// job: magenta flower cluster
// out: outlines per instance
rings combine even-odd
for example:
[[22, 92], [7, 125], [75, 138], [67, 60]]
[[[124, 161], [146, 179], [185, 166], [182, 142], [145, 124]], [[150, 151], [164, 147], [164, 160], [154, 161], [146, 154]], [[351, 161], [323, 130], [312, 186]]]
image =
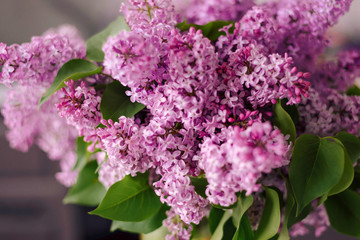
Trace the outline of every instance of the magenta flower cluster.
[[[349, 96], [344, 93], [360, 75], [360, 53], [355, 51], [341, 52], [336, 61], [314, 64], [329, 42], [325, 32], [350, 8], [351, 0], [288, 0], [272, 1], [259, 5], [250, 0], [191, 0], [187, 1], [149, 0], [129, 0], [120, 7], [130, 29], [108, 38], [102, 49], [105, 54], [102, 73], [76, 82], [72, 80], [66, 81], [66, 86], [38, 109], [38, 102], [64, 63], [73, 58], [85, 58], [85, 43], [74, 29], [68, 26], [46, 32], [43, 36], [33, 37], [30, 43], [8, 46], [0, 42], [0, 82], [11, 87], [2, 111], [8, 131], [8, 138], [12, 147], [26, 152], [34, 142], [52, 158], [61, 161], [62, 172], [56, 176], [66, 187], [76, 182], [77, 172], [73, 169], [76, 160], [75, 141], [79, 136], [89, 143], [88, 149], [99, 162], [99, 181], [107, 188], [127, 175], [133, 176], [149, 171], [151, 184], [161, 201], [170, 207], [164, 224], [170, 232], [166, 239], [190, 239], [193, 224], [198, 224], [208, 214], [210, 203], [228, 207], [237, 201], [237, 193], [243, 191], [248, 195], [263, 191], [262, 184], [267, 185], [279, 176], [274, 170], [280, 168], [287, 173], [293, 144], [272, 123], [272, 108], [280, 99], [288, 105], [298, 105], [300, 116], [298, 133], [311, 133], [323, 136], [336, 133], [344, 129], [360, 137], [360, 96]], [[132, 101], [146, 105], [144, 109], [131, 118], [122, 116], [116, 121], [103, 119], [100, 109], [103, 90], [94, 86], [107, 84], [116, 80], [129, 89], [126, 93]], [[214, 42], [193, 27], [183, 32], [175, 26], [182, 20], [202, 25], [214, 20], [225, 20], [235, 22], [219, 30], [223, 34]], [[316, 235], [320, 235], [329, 224], [323, 208], [318, 209], [293, 228], [292, 235], [304, 235], [307, 231], [305, 225], [316, 226]], [[202, 177], [207, 179], [206, 197], [198, 195], [191, 181], [192, 177]], [[280, 177], [275, 184], [284, 189], [284, 182]]]
[[68, 187], [76, 181], [77, 172], [72, 169], [76, 161], [75, 142], [77, 136], [76, 129], [66, 123], [66, 120], [58, 116], [55, 104], [60, 101], [63, 94], [58, 92], [52, 96], [53, 97], [38, 110], [38, 102], [42, 95], [51, 84], [61, 66], [66, 62], [74, 58], [85, 58], [85, 44], [78, 32], [74, 27], [68, 26], [63, 26], [57, 29], [52, 29], [46, 32], [41, 36], [32, 37], [31, 42], [19, 45], [15, 44], [10, 46], [4, 44], [0, 44], [1, 53], [0, 56], [0, 63], [2, 67], [0, 78], [0, 82], [10, 87], [3, 107], [1, 112], [4, 117], [4, 122], [8, 129], [7, 136], [11, 146], [22, 151], [27, 151], [34, 143], [47, 153], [50, 159], [55, 160], [60, 160], [61, 172], [57, 174], [58, 180]]

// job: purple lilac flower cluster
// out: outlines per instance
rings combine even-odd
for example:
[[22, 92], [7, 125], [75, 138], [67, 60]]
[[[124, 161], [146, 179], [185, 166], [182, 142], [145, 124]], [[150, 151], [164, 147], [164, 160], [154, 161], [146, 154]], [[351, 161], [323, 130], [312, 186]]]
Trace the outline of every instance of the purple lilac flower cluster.
[[73, 127], [67, 124], [65, 120], [59, 117], [55, 105], [62, 96], [61, 92], [54, 94], [48, 102], [38, 109], [38, 103], [42, 95], [51, 84], [61, 65], [73, 58], [81, 58], [85, 57], [85, 44], [76, 29], [70, 26], [63, 26], [57, 29], [52, 29], [46, 32], [41, 36], [33, 37], [30, 42], [19, 45], [15, 44], [7, 47], [3, 42], [0, 47], [1, 51], [0, 63], [2, 67], [0, 78], [0, 82], [12, 88], [7, 92], [7, 97], [1, 112], [4, 117], [4, 122], [8, 129], [7, 136], [12, 147], [22, 151], [27, 151], [34, 142], [44, 151], [48, 154], [49, 158], [55, 160], [61, 160], [60, 164], [62, 172], [57, 174], [57, 177], [64, 185], [69, 186], [75, 182], [77, 174], [72, 170], [76, 160], [75, 145], [76, 131]]
[[[183, 224], [198, 223], [206, 215], [208, 202], [229, 206], [236, 201], [235, 192], [245, 190], [250, 194], [260, 190], [259, 178], [274, 169], [288, 164], [288, 154], [289, 146], [285, 137], [266, 120], [271, 115], [268, 110], [278, 99], [288, 98], [288, 104], [300, 103], [302, 96], [306, 96], [310, 84], [302, 78], [309, 77], [308, 73], [299, 72], [293, 66], [292, 58], [287, 55], [270, 54], [263, 45], [243, 36], [237, 23], [235, 33], [230, 33], [226, 27], [227, 35], [219, 38], [215, 46], [201, 32], [191, 28], [185, 34], [175, 28], [173, 21], [175, 12], [168, 13], [170, 17], [163, 17], [162, 1], [154, 1], [144, 10], [144, 5], [131, 2], [121, 8], [132, 32], [123, 31], [108, 40], [103, 47], [105, 53], [104, 71], [130, 89], [131, 100], [140, 102], [150, 110], [148, 123], [133, 123], [135, 128], [121, 127], [116, 132], [122, 131], [129, 134], [126, 141], [121, 134], [114, 134], [106, 142], [105, 150], [112, 160], [107, 163], [106, 168], [113, 166], [117, 180], [128, 174], [144, 171], [152, 167], [161, 178], [154, 182], [155, 192], [159, 195], [162, 202], [170, 206], [173, 213], [178, 215]], [[203, 173], [209, 181], [206, 200], [196, 193], [188, 176], [198, 176]], [[108, 125], [105, 129], [99, 130], [100, 142], [105, 140], [102, 133], [110, 131], [114, 127]], [[222, 185], [218, 185], [220, 176], [227, 180]], [[131, 141], [132, 136], [139, 136], [138, 141]], [[131, 151], [132, 145], [136, 145], [137, 152]], [[124, 162], [133, 164], [124, 166]], [[137, 169], [140, 163], [143, 168]], [[121, 117], [120, 122], [126, 120]]]
[[229, 206], [233, 204], [237, 201], [236, 193], [245, 190], [248, 195], [259, 190], [261, 185], [256, 183], [263, 173], [270, 173], [272, 169], [287, 165], [289, 161], [286, 156], [289, 146], [283, 136], [278, 129], [274, 130], [269, 122], [262, 123], [257, 122], [243, 131], [238, 127], [223, 129], [222, 136], [224, 137], [219, 145], [219, 137], [215, 136], [205, 139], [201, 149], [201, 153], [202, 159], [200, 167], [203, 168], [208, 182], [207, 194], [209, 202], [225, 206]]
[[176, 11], [179, 12], [182, 17], [189, 22], [199, 24], [205, 24], [209, 22], [219, 20], [238, 21], [246, 11], [248, 11], [254, 4], [254, 0], [189, 0], [185, 1], [179, 0], [175, 0], [174, 3], [176, 7]]
[[[236, 193], [243, 191], [248, 195], [262, 193], [261, 184], [278, 186], [285, 192], [284, 182], [274, 170], [282, 167], [282, 172], [287, 172], [292, 146], [284, 135], [272, 123], [272, 107], [280, 99], [285, 99], [287, 105], [299, 105], [301, 133], [306, 132], [324, 136], [346, 129], [359, 137], [360, 97], [347, 95], [343, 92], [359, 77], [360, 55], [355, 51], [340, 53], [336, 61], [326, 62], [319, 66], [315, 64], [319, 55], [327, 45], [326, 30], [336, 22], [349, 8], [351, 0], [334, 1], [290, 0], [271, 1], [257, 6], [252, 0], [238, 0], [206, 1], [200, 0], [178, 1], [156, 0], [130, 0], [121, 5], [121, 10], [131, 31], [123, 31], [109, 38], [103, 46], [105, 56], [102, 66], [107, 79], [95, 76], [76, 82], [68, 80], [64, 89], [54, 94], [48, 102], [37, 108], [39, 99], [50, 85], [61, 65], [72, 58], [85, 58], [85, 44], [74, 28], [64, 27], [46, 32], [43, 36], [33, 38], [30, 43], [7, 46], [0, 42], [0, 82], [13, 88], [9, 91], [2, 113], [9, 131], [8, 138], [12, 147], [25, 151], [35, 142], [53, 159], [61, 161], [62, 172], [57, 174], [57, 178], [68, 187], [75, 182], [77, 172], [73, 170], [76, 158], [74, 144], [76, 137], [83, 136], [85, 141], [91, 143], [88, 150], [94, 152], [99, 164], [99, 181], [107, 188], [127, 176], [150, 171], [152, 186], [162, 202], [171, 207], [164, 222], [170, 232], [166, 239], [190, 239], [193, 224], [198, 224], [208, 213], [210, 203], [228, 207], [237, 201]], [[96, 83], [108, 83], [116, 80], [130, 89], [126, 92], [132, 102], [143, 103], [147, 107], [132, 118], [122, 116], [116, 121], [103, 119], [100, 110], [102, 91], [96, 90]], [[184, 19], [195, 24], [204, 24], [213, 20], [230, 20], [236, 22], [219, 30], [224, 34], [212, 43], [201, 31], [192, 27], [187, 31], [181, 31], [175, 25]], [[317, 210], [295, 226], [292, 235], [304, 235], [307, 231], [304, 225], [314, 225], [318, 236], [330, 225], [322, 206]], [[206, 177], [208, 184], [205, 192], [206, 198], [199, 195], [190, 181], [192, 177]]]

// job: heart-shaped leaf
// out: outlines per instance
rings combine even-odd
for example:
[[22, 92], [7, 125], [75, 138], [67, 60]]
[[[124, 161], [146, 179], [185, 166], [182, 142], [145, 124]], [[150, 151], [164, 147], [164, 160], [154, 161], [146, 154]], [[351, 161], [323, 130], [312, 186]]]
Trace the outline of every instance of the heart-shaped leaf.
[[340, 140], [344, 146], [349, 156], [352, 161], [352, 163], [355, 163], [359, 158], [360, 160], [360, 140], [355, 136], [349, 133], [345, 132], [341, 132], [337, 134], [334, 137]]
[[152, 216], [158, 212], [162, 205], [158, 196], [155, 194], [153, 189], [148, 185], [148, 174], [140, 174], [135, 177], [126, 176], [124, 179], [112, 185], [108, 190], [105, 196], [98, 207], [89, 214], [94, 214], [108, 219], [120, 221], [128, 221], [135, 222], [142, 221]]
[[97, 168], [97, 161], [88, 162], [80, 172], [78, 176], [77, 182], [70, 188], [66, 196], [63, 200], [64, 203], [67, 204], [69, 203], [82, 205], [87, 206], [95, 206], [99, 204], [101, 200], [104, 196], [106, 192], [105, 188], [98, 180], [98, 176], [95, 172]]
[[340, 181], [343, 172], [345, 155], [343, 147], [336, 141], [338, 140], [328, 137], [324, 138], [320, 138], [314, 135], [304, 134], [297, 139], [293, 152], [292, 159], [290, 165], [289, 178], [297, 205], [296, 216], [303, 210], [303, 208], [313, 200], [325, 194]]
[[167, 217], [166, 215], [166, 211], [170, 208], [164, 205], [163, 205], [157, 213], [149, 218], [139, 222], [133, 222], [117, 221], [113, 221], [111, 225], [111, 231], [114, 231], [118, 229], [121, 230], [129, 232], [138, 233], [144, 233], [146, 234], [152, 232], [162, 226], [162, 221]]
[[325, 207], [332, 227], [341, 233], [353, 236], [360, 238], [360, 195], [353, 190], [347, 189], [339, 194], [335, 195], [329, 197], [325, 203]]

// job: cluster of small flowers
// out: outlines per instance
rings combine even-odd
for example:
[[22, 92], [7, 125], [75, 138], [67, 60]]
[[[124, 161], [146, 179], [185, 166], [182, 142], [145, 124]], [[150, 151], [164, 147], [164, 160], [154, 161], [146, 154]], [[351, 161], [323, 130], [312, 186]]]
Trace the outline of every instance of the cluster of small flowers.
[[[54, 159], [61, 159], [62, 172], [56, 177], [67, 186], [75, 182], [76, 176], [73, 167], [75, 162], [74, 143], [77, 136], [84, 136], [84, 141], [91, 142], [90, 152], [97, 148], [103, 151], [97, 154], [100, 166], [99, 179], [107, 188], [127, 175], [135, 176], [139, 172], [151, 171], [153, 186], [161, 201], [171, 207], [164, 222], [171, 232], [166, 239], [190, 239], [193, 223], [198, 224], [207, 213], [209, 203], [229, 206], [236, 202], [236, 192], [246, 191], [247, 195], [261, 191], [261, 181], [272, 173], [273, 169], [288, 165], [291, 146], [284, 135], [271, 125], [271, 109], [278, 99], [287, 99], [287, 104], [300, 104], [299, 110], [306, 132], [324, 135], [345, 129], [357, 135], [360, 128], [359, 117], [360, 97], [348, 96], [337, 92], [344, 89], [342, 80], [346, 79], [346, 87], [351, 86], [359, 73], [359, 55], [355, 52], [339, 55], [339, 62], [325, 64], [320, 70], [316, 70], [313, 63], [327, 43], [324, 31], [349, 9], [350, 0], [334, 1], [290, 0], [272, 1], [255, 7], [251, 0], [235, 1], [212, 1], [190, 0], [184, 9], [178, 0], [176, 7], [168, 0], [130, 0], [120, 7], [131, 31], [123, 31], [107, 40], [103, 47], [105, 55], [103, 65], [105, 73], [129, 88], [128, 94], [131, 100], [144, 104], [146, 108], [132, 118], [120, 117], [117, 122], [102, 119], [100, 111], [101, 92], [91, 86], [99, 76], [76, 83], [71, 80], [66, 83], [67, 88], [56, 93], [37, 111], [37, 105], [41, 96], [49, 86], [60, 66], [72, 58], [85, 58], [84, 43], [72, 29], [66, 28], [50, 31], [41, 37], [34, 37], [31, 43], [8, 46], [0, 44], [1, 82], [9, 86], [15, 82], [19, 85], [10, 91], [2, 113], [10, 130], [8, 136], [12, 146], [25, 151], [34, 141]], [[213, 20], [236, 20], [234, 27], [226, 26], [222, 30], [225, 34], [213, 43], [193, 27], [182, 33], [176, 26], [180, 19], [179, 12], [188, 20], [200, 24]], [[197, 194], [190, 177], [206, 176], [207, 180], [206, 199]], [[321, 233], [328, 223], [319, 209], [316, 219], [321, 219], [317, 233]], [[314, 86], [310, 88], [309, 73], [297, 70], [313, 71], [311, 80]], [[313, 223], [312, 215], [301, 223]], [[329, 84], [328, 76], [335, 78]], [[321, 75], [319, 83], [315, 82], [317, 77]]]
[[296, 0], [272, 0], [250, 10], [246, 14], [240, 21], [241, 28], [244, 36], [250, 36], [259, 43], [263, 44], [271, 52], [275, 52], [281, 54], [287, 53], [294, 58], [296, 65], [303, 70], [312, 70], [315, 62], [319, 54], [323, 52], [324, 47], [328, 45], [328, 40], [325, 34], [328, 28], [336, 23], [343, 14], [348, 11], [352, 0], [343, 0], [339, 1], [331, 0], [321, 0], [317, 1], [309, 0], [300, 1]]
[[[145, 153], [145, 150], [140, 143], [144, 141], [138, 125], [131, 119], [130, 119], [123, 116], [119, 118], [119, 122], [114, 122], [111, 120], [101, 120], [101, 123], [106, 127], [97, 129], [97, 135], [99, 138], [100, 147], [107, 153], [108, 159], [105, 166], [108, 169], [113, 168], [116, 175], [111, 179], [106, 180], [107, 184], [103, 184], [107, 187], [111, 186], [114, 183], [122, 179], [129, 174], [133, 176], [139, 172], [143, 173], [151, 167], [152, 167], [152, 163]], [[108, 173], [101, 170], [100, 175]]]
[[311, 88], [309, 92], [309, 98], [303, 101], [303, 103], [299, 105], [299, 111], [305, 132], [322, 136], [326, 136], [333, 135], [344, 130], [357, 136], [360, 136], [360, 96], [349, 96], [340, 93], [336, 90], [327, 88], [329, 89], [322, 90], [322, 94]]
[[[143, 136], [143, 141], [136, 142], [140, 152], [147, 156], [158, 174], [162, 177], [154, 183], [155, 191], [160, 197], [161, 201], [167, 203], [186, 225], [192, 223], [198, 224], [205, 214], [207, 201], [198, 195], [191, 184], [189, 176], [197, 176], [203, 171], [210, 182], [207, 192], [208, 200], [213, 203], [228, 206], [236, 201], [235, 192], [247, 190], [248, 194], [259, 190], [258, 179], [265, 173], [269, 173], [272, 169], [288, 164], [288, 144], [283, 135], [268, 123], [262, 123], [261, 107], [270, 106], [275, 103], [277, 98], [289, 98], [288, 104], [300, 103], [301, 95], [306, 95], [309, 84], [301, 78], [309, 76], [291, 67], [292, 59], [286, 55], [282, 57], [277, 54], [268, 55], [263, 46], [242, 37], [239, 33], [238, 24], [235, 33], [220, 38], [215, 48], [207, 38], [193, 28], [182, 34], [172, 23], [173, 17], [166, 18], [161, 17], [163, 13], [160, 7], [155, 9], [149, 5], [130, 2], [122, 7], [124, 15], [132, 31], [128, 32], [123, 31], [108, 40], [103, 47], [105, 53], [104, 71], [130, 89], [131, 100], [141, 102], [151, 111], [150, 123], [138, 125], [138, 133], [131, 134]], [[241, 176], [241, 180], [236, 187], [232, 188], [226, 185], [217, 186], [212, 176], [218, 171], [205, 167], [212, 165], [222, 165], [233, 157], [225, 155], [216, 157], [206, 154], [207, 144], [199, 145], [206, 136], [212, 139], [215, 148], [223, 148], [224, 152], [237, 147], [239, 151], [233, 169], [225, 169], [225, 176]], [[138, 159], [131, 150], [122, 151], [130, 147], [118, 133], [128, 129], [118, 129], [114, 138], [110, 138], [105, 149], [109, 156], [113, 156], [117, 163], [130, 160], [127, 167], [117, 170], [118, 174], [113, 176], [121, 177], [132, 172], [127, 170], [131, 165], [136, 170]], [[162, 1], [152, 1], [152, 5], [161, 6]], [[253, 150], [257, 151], [262, 157], [250, 154]], [[229, 132], [233, 132], [234, 139], [229, 141]], [[252, 172], [242, 173], [242, 169], [251, 169]], [[144, 25], [157, 31], [145, 30]], [[250, 127], [256, 121], [255, 128]], [[229, 125], [238, 125], [234, 129]], [[252, 136], [252, 142], [247, 143]], [[245, 164], [251, 168], [244, 168]], [[175, 12], [168, 15], [174, 16]]]
[[163, 225], [167, 227], [170, 232], [170, 234], [166, 236], [166, 240], [186, 240], [190, 239], [193, 227], [194, 226], [185, 224], [180, 220], [178, 216], [173, 210], [170, 210], [166, 212], [167, 217], [168, 218], [163, 221]]
[[340, 53], [337, 57], [337, 61], [326, 62], [314, 71], [314, 75], [311, 79], [312, 83], [312, 87], [309, 91], [309, 97], [302, 102], [299, 106], [299, 111], [305, 132], [324, 136], [333, 135], [340, 131], [344, 130], [357, 136], [360, 136], [360, 96], [350, 96], [345, 94], [346, 89], [356, 84], [356, 80], [360, 75], [360, 56], [359, 52], [353, 51], [346, 51]]
[[191, 23], [200, 24], [205, 24], [209, 22], [218, 20], [237, 21], [242, 17], [242, 15], [254, 5], [254, 0], [190, 0], [186, 1], [180, 0], [175, 0], [174, 3], [176, 7], [176, 11], [187, 21]]
[[[75, 82], [72, 80], [65, 82], [68, 89], [68, 91], [64, 88], [62, 89], [64, 96], [60, 99], [60, 103], [56, 105], [60, 116], [66, 119], [67, 124], [76, 128], [79, 136], [84, 136], [84, 141], [96, 143], [97, 139], [96, 127], [99, 125], [102, 118], [100, 111], [100, 105], [101, 97], [96, 95], [96, 90], [92, 87], [87, 87], [85, 81], [81, 81], [81, 85], [75, 88]], [[93, 152], [94, 150], [94, 145], [89, 150]]]
[[85, 55], [85, 44], [77, 31], [74, 27], [64, 26], [57, 29], [47, 31], [41, 36], [33, 37], [29, 43], [25, 43], [20, 45], [15, 44], [7, 47], [3, 42], [0, 47], [0, 64], [2, 67], [0, 78], [0, 82], [10, 87], [3, 107], [1, 112], [4, 117], [4, 122], [9, 130], [7, 134], [11, 146], [22, 151], [27, 151], [34, 142], [44, 151], [48, 153], [49, 158], [55, 160], [61, 160], [60, 164], [62, 172], [57, 174], [57, 177], [64, 185], [69, 186], [75, 182], [77, 174], [72, 170], [76, 160], [75, 148], [76, 130], [67, 124], [66, 121], [59, 117], [55, 105], [62, 96], [61, 92], [54, 94], [47, 103], [43, 104], [38, 110], [38, 103], [41, 97], [52, 82], [61, 66], [66, 62], [74, 58], [83, 58]]
[[281, 133], [278, 129], [274, 130], [269, 122], [262, 123], [257, 122], [243, 131], [237, 126], [226, 129], [221, 133], [225, 138], [220, 146], [217, 136], [205, 139], [201, 149], [201, 155], [203, 159], [200, 166], [204, 171], [209, 184], [206, 191], [209, 201], [215, 204], [219, 204], [223, 206], [229, 206], [233, 204], [237, 201], [236, 193], [246, 190], [247, 195], [259, 191], [260, 186], [257, 182], [263, 173], [270, 173], [271, 170], [288, 164], [287, 154], [289, 146]]

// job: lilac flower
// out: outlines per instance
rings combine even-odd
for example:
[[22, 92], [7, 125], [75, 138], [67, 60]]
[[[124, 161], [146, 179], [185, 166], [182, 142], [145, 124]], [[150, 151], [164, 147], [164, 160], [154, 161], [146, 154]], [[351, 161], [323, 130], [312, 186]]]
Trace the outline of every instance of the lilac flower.
[[355, 84], [355, 79], [360, 76], [360, 52], [355, 50], [351, 51], [343, 51], [337, 54], [335, 61], [331, 61], [325, 62], [320, 66], [316, 70], [311, 78], [313, 87], [318, 90], [322, 92], [322, 89], [332, 88], [344, 93], [347, 89]]
[[105, 52], [104, 65], [104, 72], [110, 75], [115, 79], [119, 80], [122, 84], [131, 88], [136, 88], [140, 86], [145, 87], [147, 83], [147, 79], [156, 68], [160, 60], [159, 55], [153, 45], [139, 33], [123, 31], [114, 37], [110, 37], [103, 47], [103, 51]]
[[336, 23], [340, 16], [344, 15], [349, 9], [352, 0], [329, 1], [327, 0], [314, 1], [310, 0], [301, 1], [293, 0], [292, 1], [285, 0], [277, 2], [273, 1], [268, 4], [265, 4], [263, 7], [271, 11], [271, 15], [276, 16], [276, 20], [278, 29], [278, 36], [275, 40], [279, 43], [277, 50], [280, 54], [287, 52], [289, 55], [293, 56], [297, 64], [301, 64], [302, 69], [312, 69], [317, 56], [321, 53], [328, 44], [328, 40], [325, 35], [328, 28]]
[[172, 172], [162, 174], [162, 178], [158, 181], [154, 183], [155, 193], [160, 196], [161, 203], [165, 203], [171, 207], [173, 211], [177, 214], [182, 221], [187, 224], [193, 223], [198, 224], [205, 215], [207, 210], [205, 209], [208, 204], [207, 200], [203, 198], [196, 193], [193, 185], [191, 185], [190, 178], [182, 173], [183, 170], [181, 168], [183, 163], [180, 159], [178, 166], [174, 167]]
[[163, 225], [167, 227], [170, 233], [166, 236], [166, 240], [189, 240], [191, 236], [192, 229], [193, 229], [192, 225], [188, 224], [186, 224], [181, 220], [180, 220], [178, 216], [173, 209], [170, 209], [170, 210], [166, 212], [167, 218], [163, 221]]
[[81, 85], [75, 88], [75, 82], [72, 80], [70, 80], [65, 83], [69, 89], [68, 91], [63, 87], [64, 96], [59, 100], [61, 100], [57, 107], [60, 116], [66, 119], [67, 124], [76, 128], [79, 136], [84, 136], [84, 140], [88, 142], [92, 141], [93, 143], [97, 142], [97, 136], [95, 128], [99, 125], [102, 117], [100, 111], [100, 105], [101, 97], [96, 95], [95, 89], [92, 87], [87, 87], [85, 82], [81, 80]]
[[[218, 62], [217, 55], [214, 48], [208, 39], [204, 38], [201, 31], [197, 31], [193, 28], [190, 28], [189, 32], [182, 36], [177, 32], [173, 32], [169, 45], [168, 65], [169, 79], [164, 86], [164, 95], [167, 97], [167, 101], [173, 104], [174, 108], [178, 110], [183, 121], [185, 128], [194, 127], [198, 118], [202, 116], [202, 110], [205, 106], [213, 90], [219, 83], [216, 70]], [[164, 110], [158, 107], [152, 110], [153, 114], [156, 111], [160, 113]]]
[[[43, 151], [47, 153], [50, 159], [60, 161], [62, 172], [57, 175], [59, 180], [65, 185], [68, 186], [75, 182], [77, 174], [71, 169], [76, 160], [75, 147], [76, 131], [57, 115], [54, 105], [58, 98], [58, 93], [54, 96], [38, 110], [38, 101], [46, 89], [40, 87], [19, 86], [9, 90], [3, 107], [1, 112], [4, 117], [4, 122], [8, 129], [7, 136], [11, 147], [23, 151], [27, 151], [33, 144], [37, 144]], [[64, 177], [69, 175], [69, 178]]]
[[252, 0], [190, 0], [186, 1], [178, 0], [174, 0], [176, 9], [184, 18], [188, 22], [202, 25], [212, 21], [221, 20], [235, 21], [240, 19], [243, 14], [255, 4]]
[[[100, 142], [100, 146], [107, 154], [108, 158], [106, 164], [101, 166], [107, 170], [100, 170], [101, 175], [106, 174], [110, 174], [110, 176], [114, 176], [115, 179], [120, 180], [125, 176], [130, 174], [134, 177], [139, 172], [143, 173], [147, 170], [152, 167], [152, 163], [147, 156], [144, 149], [141, 145], [142, 137], [139, 133], [139, 126], [131, 119], [121, 116], [118, 123], [111, 120], [102, 120], [101, 123], [107, 127], [103, 128], [98, 128], [97, 133]], [[108, 181], [102, 176], [101, 178], [105, 180], [105, 184]]]
[[214, 138], [206, 138], [201, 147], [201, 157], [200, 166], [204, 171], [209, 184], [207, 188], [206, 193], [210, 202], [224, 206], [229, 206], [237, 200], [235, 193], [241, 191], [245, 190], [248, 195], [259, 190], [260, 186], [257, 182], [263, 173], [268, 173], [273, 169], [289, 164], [287, 154], [289, 147], [284, 137], [278, 129], [273, 130], [269, 122], [263, 123], [256, 122], [250, 127], [243, 131], [238, 127], [231, 127], [227, 129], [223, 129], [223, 132], [227, 137], [224, 142], [219, 142]]
[[70, 26], [63, 26], [56, 30], [50, 30], [42, 36], [37, 36], [32, 38], [30, 43], [24, 43], [20, 45], [15, 44], [7, 47], [9, 57], [3, 64], [0, 82], [8, 86], [16, 82], [22, 85], [40, 85], [45, 87], [49, 87], [57, 73], [58, 69], [67, 61], [74, 58], [83, 58], [85, 55], [85, 42], [80, 38], [76, 29]]
[[[223, 80], [223, 84], [219, 86], [219, 90], [224, 91], [227, 102], [223, 100], [222, 104], [226, 104], [232, 107], [236, 106], [244, 108], [246, 102], [250, 103], [255, 110], [259, 107], [263, 107], [267, 104], [276, 102], [276, 99], [288, 98], [287, 104], [297, 104], [301, 102], [301, 96], [306, 96], [310, 83], [302, 79], [306, 77], [310, 77], [308, 73], [298, 72], [296, 67], [292, 67], [293, 59], [286, 54], [283, 57], [278, 54], [273, 54], [267, 55], [262, 45], [253, 44], [246, 40], [235, 32], [234, 35], [229, 35], [220, 37], [217, 43], [220, 53], [221, 59], [228, 59], [222, 65], [220, 69], [221, 73], [220, 75]], [[238, 95], [239, 91], [243, 95]], [[236, 29], [239, 29], [237, 24]]]
[[55, 160], [59, 160], [62, 172], [57, 174], [57, 177], [64, 185], [69, 186], [75, 182], [77, 174], [73, 169], [76, 160], [75, 148], [76, 130], [70, 126], [62, 119], [57, 114], [55, 103], [62, 97], [62, 92], [55, 93], [49, 100], [38, 109], [38, 102], [46, 90], [51, 84], [59, 69], [64, 63], [73, 58], [81, 58], [85, 56], [85, 45], [75, 28], [69, 26], [65, 26], [55, 30], [50, 30], [41, 36], [33, 37], [30, 43], [25, 43], [21, 45], [13, 45], [6, 47], [4, 54], [4, 44], [1, 44], [2, 54], [1, 60], [2, 70], [0, 82], [5, 84], [11, 87], [14, 83], [18, 84], [9, 91], [1, 112], [4, 117], [4, 122], [8, 129], [7, 136], [12, 147], [23, 151], [27, 151], [31, 145], [36, 144], [47, 153], [50, 159]]
[[175, 14], [174, 7], [170, 1], [166, 0], [129, 0], [122, 4], [120, 11], [124, 14], [126, 21], [132, 30], [137, 29], [141, 29], [146, 30], [146, 28], [150, 28], [158, 24], [163, 24], [170, 25], [174, 26], [178, 21], [178, 16]]
[[308, 99], [304, 99], [302, 103], [299, 107], [299, 112], [305, 128], [305, 132], [324, 136], [333, 135], [340, 131], [345, 130], [357, 136], [360, 136], [360, 124], [359, 120], [360, 116], [360, 96], [349, 96], [340, 93], [333, 89], [326, 88], [319, 92], [313, 89], [310, 89]]

